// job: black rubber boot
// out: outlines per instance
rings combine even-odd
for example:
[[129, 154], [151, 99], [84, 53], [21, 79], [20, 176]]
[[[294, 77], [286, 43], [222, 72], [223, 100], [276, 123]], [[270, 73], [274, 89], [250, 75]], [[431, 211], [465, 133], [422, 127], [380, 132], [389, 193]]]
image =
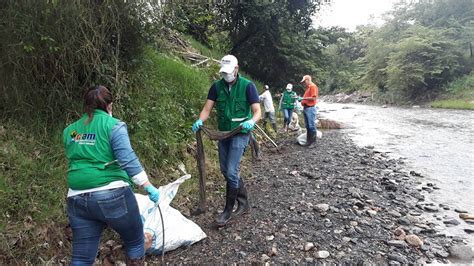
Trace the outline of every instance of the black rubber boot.
[[222, 213], [217, 216], [216, 221], [217, 226], [222, 227], [220, 226], [225, 226], [230, 219], [237, 196], [239, 188], [232, 188], [228, 186], [227, 185], [226, 192], [226, 202], [225, 207]]
[[315, 141], [316, 137], [316, 133], [314, 132], [307, 132], [307, 144], [304, 146], [308, 146], [308, 147], [312, 145]]
[[238, 207], [234, 213], [234, 214], [238, 216], [248, 213], [250, 209], [250, 204], [249, 204], [247, 191], [245, 187], [245, 185], [242, 179], [241, 178], [239, 185], [239, 190], [237, 196]]
[[272, 127], [275, 132], [277, 132], [277, 127], [276, 123], [272, 123]]

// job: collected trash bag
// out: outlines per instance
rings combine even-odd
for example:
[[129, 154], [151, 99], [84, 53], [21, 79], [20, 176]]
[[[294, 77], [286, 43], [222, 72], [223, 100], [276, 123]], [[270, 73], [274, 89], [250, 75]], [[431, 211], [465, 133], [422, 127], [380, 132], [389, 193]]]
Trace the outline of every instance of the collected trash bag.
[[[302, 145], [306, 145], [306, 140], [307, 138], [306, 133], [304, 133], [300, 134], [297, 138], [297, 140], [298, 144]], [[317, 130], [316, 133], [316, 137], [320, 139], [322, 138], [322, 132]]]
[[[189, 246], [205, 238], [206, 235], [199, 226], [192, 221], [183, 216], [180, 212], [169, 205], [175, 196], [179, 187], [183, 182], [192, 176], [188, 174], [181, 177], [175, 181], [167, 185], [159, 187], [160, 197], [158, 203], [161, 210], [164, 222], [165, 241], [164, 246], [164, 251], [167, 252], [175, 249], [181, 246]], [[151, 200], [145, 195], [135, 193], [139, 208], [141, 217], [144, 224], [145, 244], [146, 254], [152, 254], [161, 255], [163, 248], [163, 240], [162, 223], [159, 210]]]

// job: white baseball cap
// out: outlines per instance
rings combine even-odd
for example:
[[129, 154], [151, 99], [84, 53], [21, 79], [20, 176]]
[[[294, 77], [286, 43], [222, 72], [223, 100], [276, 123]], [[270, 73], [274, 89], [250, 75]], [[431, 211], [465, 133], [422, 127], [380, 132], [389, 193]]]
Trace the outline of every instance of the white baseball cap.
[[269, 88], [269, 86], [268, 85], [264, 85], [264, 87], [267, 91]]
[[290, 83], [288, 84], [287, 84], [286, 88], [287, 90], [291, 90], [293, 87], [294, 86]]
[[219, 72], [230, 73], [232, 73], [234, 70], [238, 65], [238, 61], [236, 57], [232, 55], [226, 55], [221, 59], [220, 66], [221, 66]]

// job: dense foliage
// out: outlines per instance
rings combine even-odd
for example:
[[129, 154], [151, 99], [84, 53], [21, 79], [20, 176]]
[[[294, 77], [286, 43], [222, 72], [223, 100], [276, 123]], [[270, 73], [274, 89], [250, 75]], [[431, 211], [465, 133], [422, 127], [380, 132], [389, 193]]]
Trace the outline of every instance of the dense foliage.
[[330, 45], [324, 51], [331, 61], [329, 70], [331, 74], [325, 80], [324, 87], [325, 91], [342, 90], [367, 89], [375, 91], [391, 102], [425, 100], [437, 97], [448, 83], [471, 72], [473, 67], [472, 43], [474, 34], [474, 6], [471, 0], [447, 0], [431, 1], [422, 0], [418, 1], [401, 1], [394, 10], [388, 13], [386, 23], [380, 28], [370, 27], [359, 27], [356, 32], [341, 34], [339, 29], [332, 30], [331, 34], [340, 34], [340, 40]]
[[283, 88], [288, 82], [297, 83], [304, 74], [312, 74], [318, 77], [324, 65], [321, 41], [312, 26], [312, 18], [316, 13], [321, 5], [330, 1], [314, 0], [307, 0], [287, 1], [283, 0], [269, 1], [250, 0], [241, 2], [229, 1], [223, 1], [221, 5], [200, 4], [190, 5], [186, 3], [174, 2], [167, 7], [167, 24], [195, 37], [214, 49], [220, 49], [237, 56], [241, 67], [250, 74], [273, 87]]
[[33, 118], [31, 121], [53, 122], [60, 116], [74, 112], [76, 100], [82, 96], [82, 90], [92, 84], [101, 83], [115, 90], [126, 85], [126, 71], [130, 70], [134, 59], [140, 54], [144, 43], [142, 29], [145, 22], [142, 13], [142, 6], [122, 1], [4, 1], [0, 4], [0, 45], [1, 49], [0, 82], [1, 97], [0, 108], [2, 115], [22, 115]]

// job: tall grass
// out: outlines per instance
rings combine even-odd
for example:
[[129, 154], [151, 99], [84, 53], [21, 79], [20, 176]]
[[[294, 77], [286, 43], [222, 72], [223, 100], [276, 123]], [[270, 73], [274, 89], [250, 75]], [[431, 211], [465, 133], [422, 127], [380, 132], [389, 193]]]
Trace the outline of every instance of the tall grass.
[[[0, 261], [7, 263], [30, 262], [37, 263], [57, 255], [58, 257], [65, 256], [70, 252], [69, 243], [60, 229], [68, 222], [65, 215], [66, 175], [66, 163], [61, 138], [61, 133], [67, 122], [58, 122], [54, 127], [38, 124], [26, 125], [13, 118], [9, 119], [1, 118], [0, 126]], [[193, 68], [178, 60], [147, 48], [144, 52], [136, 72], [130, 73], [129, 88], [116, 95], [118, 99], [114, 105], [114, 115], [128, 124], [132, 145], [142, 163], [156, 185], [163, 185], [181, 175], [175, 170], [178, 163], [183, 162], [194, 176], [198, 176], [192, 151], [193, 134], [190, 129], [205, 101], [211, 82], [209, 73]], [[188, 201], [194, 203], [194, 197], [197, 197], [197, 180], [195, 177], [183, 187]], [[218, 176], [216, 171], [214, 143], [207, 142], [210, 159], [209, 172]], [[77, 118], [81, 111], [77, 110]]]

